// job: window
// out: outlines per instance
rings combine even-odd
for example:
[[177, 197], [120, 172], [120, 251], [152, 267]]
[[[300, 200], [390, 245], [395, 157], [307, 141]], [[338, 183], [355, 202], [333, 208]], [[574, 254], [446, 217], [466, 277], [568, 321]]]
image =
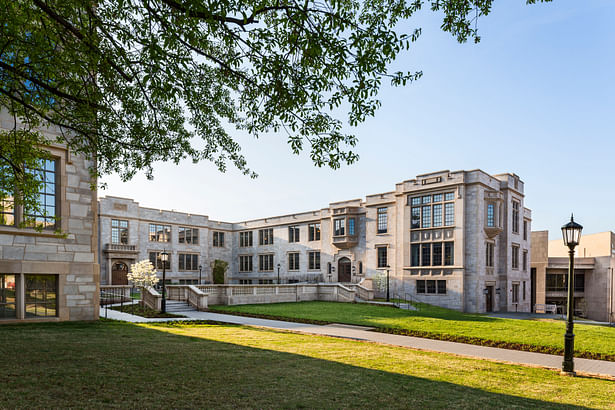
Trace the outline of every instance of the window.
[[263, 229], [259, 230], [259, 245], [269, 245], [273, 244], [273, 231], [272, 227], [267, 229]]
[[429, 195], [425, 195], [427, 196], [422, 196], [422, 204], [427, 204], [431, 202], [431, 196]]
[[377, 233], [380, 234], [387, 233], [388, 228], [387, 213], [388, 208], [384, 207], [382, 207], [377, 209]]
[[419, 197], [414, 197], [410, 199], [410, 202], [412, 206], [420, 205], [421, 203], [421, 198]]
[[424, 266], [430, 266], [431, 264], [431, 244], [422, 244], [421, 247], [421, 265]]
[[300, 241], [300, 233], [299, 226], [289, 226], [289, 242], [291, 243]]
[[377, 247], [377, 258], [378, 268], [384, 268], [388, 267], [388, 258], [387, 251], [388, 253], [388, 248], [384, 246], [380, 246], [382, 247]]
[[433, 205], [433, 227], [438, 227], [442, 226], [442, 204], [437, 204]]
[[[163, 269], [163, 263], [161, 259], [160, 258], [160, 253], [162, 252], [157, 251], [155, 252], [149, 252], [149, 259], [153, 266], [158, 270], [159, 270]], [[165, 269], [169, 270], [170, 268], [170, 256], [169, 254], [169, 258], [164, 265], [164, 269]]]
[[[557, 292], [567, 291], [567, 273], [546, 273], [546, 291], [559, 291]], [[584, 292], [584, 280], [585, 276], [584, 273], [578, 274], [575, 273], [575, 279], [574, 284], [575, 292]]]
[[213, 246], [216, 247], [224, 247], [224, 232], [219, 232], [215, 231], [214, 233], [213, 231]]
[[[4, 197], [0, 196], [0, 225], [15, 225], [15, 220], [14, 201], [12, 196], [8, 197]], [[2, 313], [0, 311], [0, 318], [1, 316]]]
[[519, 246], [517, 245], [512, 245], [512, 269], [519, 269]]
[[348, 218], [348, 235], [355, 235], [355, 218]]
[[486, 261], [485, 263], [487, 267], [493, 267], [494, 265], [494, 250], [495, 248], [494, 243], [488, 242], [486, 244]]
[[262, 255], [259, 255], [259, 271], [273, 271], [274, 255], [272, 254], [266, 254]]
[[253, 280], [247, 279], [239, 279], [239, 284], [242, 285], [251, 285], [252, 281]]
[[433, 201], [434, 203], [438, 202], [442, 202], [443, 198], [443, 194], [434, 194], [433, 197]]
[[258, 282], [259, 285], [270, 285], [274, 283], [272, 279], [259, 279]]
[[15, 275], [0, 274], [0, 319], [11, 318], [16, 318], [16, 288]]
[[445, 226], [449, 226], [454, 225], [454, 203], [445, 203], [445, 211], [444, 224]]
[[292, 270], [294, 271], [299, 270], [299, 253], [294, 252], [288, 254], [288, 270]]
[[526, 240], [527, 240], [528, 221], [526, 220], [524, 220], [523, 223], [523, 239]]
[[149, 224], [149, 241], [154, 242], [170, 242], [171, 234], [171, 227], [167, 225]]
[[519, 283], [513, 283], [512, 286], [512, 303], [518, 303], [519, 301]]
[[52, 317], [57, 316], [57, 299], [58, 275], [33, 275], [25, 274], [25, 317]]
[[452, 192], [448, 192], [450, 193], [445, 193], [445, 201], [453, 201], [454, 199], [454, 193]]
[[252, 247], [253, 245], [253, 232], [251, 231], [247, 231], [243, 232], [240, 232], [239, 235], [240, 242], [239, 246], [242, 247]]
[[527, 270], [527, 263], [528, 251], [526, 250], [523, 251], [522, 268], [525, 273]]
[[411, 247], [411, 266], [419, 266], [420, 264], [420, 245], [418, 244], [412, 244]]
[[431, 206], [423, 206], [422, 209], [422, 228], [427, 228], [431, 227]]
[[513, 233], [519, 233], [519, 213], [520, 203], [516, 201], [512, 200], [512, 229]]
[[311, 270], [320, 270], [320, 252], [318, 251], [311, 251], [313, 252], [308, 252], [308, 262], [309, 260], [308, 269]]
[[253, 259], [251, 255], [240, 255], [239, 258], [239, 272], [252, 272], [253, 268]]
[[495, 214], [494, 216], [495, 205], [491, 203], [487, 205], [487, 227], [495, 227]]
[[112, 244], [128, 244], [128, 220], [122, 220], [112, 219], [111, 224], [112, 229], [111, 230], [111, 236], [112, 236], [111, 240]]
[[199, 242], [199, 230], [196, 228], [179, 227], [178, 232], [178, 242], [181, 243], [192, 244], [197, 245]]
[[359, 274], [363, 274], [363, 265], [361, 261], [359, 263]]
[[429, 294], [446, 294], [446, 280], [416, 280], [416, 293]]
[[308, 227], [308, 234], [309, 232], [308, 239], [309, 241], [313, 241], [320, 240], [320, 223], [316, 223], [318, 224], [309, 224]]
[[444, 265], [454, 265], [454, 243], [452, 242], [445, 242], [444, 245]]
[[38, 194], [38, 204], [40, 208], [39, 212], [35, 213], [31, 210], [24, 208], [24, 222], [31, 226], [41, 226], [44, 228], [55, 228], [57, 215], [56, 210], [56, 183], [57, 161], [53, 160], [40, 160], [37, 167], [32, 169], [35, 178], [41, 182]]
[[339, 219], [335, 219], [334, 222], [334, 236], [341, 236], [345, 235], [345, 219], [341, 218]]
[[433, 243], [432, 248], [432, 265], [434, 266], [438, 266], [442, 265], [442, 243]]
[[421, 212], [419, 207], [413, 207], [411, 211], [411, 229], [420, 228]]
[[526, 281], [523, 281], [523, 288], [522, 297], [525, 302], [526, 299]]
[[181, 271], [198, 271], [198, 254], [183, 254], [181, 253], [178, 255], [179, 259], [178, 269]]

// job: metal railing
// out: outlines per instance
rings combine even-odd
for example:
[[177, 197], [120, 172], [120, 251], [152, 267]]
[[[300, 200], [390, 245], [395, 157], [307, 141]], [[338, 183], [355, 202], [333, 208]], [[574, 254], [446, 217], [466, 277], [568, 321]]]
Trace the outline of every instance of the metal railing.
[[133, 304], [133, 300], [131, 296], [136, 291], [131, 285], [100, 285], [100, 307], [105, 309], [105, 319], [108, 315], [108, 307], [111, 305], [119, 305], [122, 310], [125, 305]]

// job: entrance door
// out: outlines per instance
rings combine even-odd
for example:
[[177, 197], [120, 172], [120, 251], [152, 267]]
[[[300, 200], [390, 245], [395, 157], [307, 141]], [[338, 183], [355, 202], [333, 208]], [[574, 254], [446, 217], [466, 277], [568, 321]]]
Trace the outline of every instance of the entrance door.
[[494, 287], [492, 286], [487, 286], [486, 301], [486, 312], [493, 312], [493, 303]]
[[125, 263], [121, 262], [113, 263], [112, 270], [112, 285], [128, 285], [127, 272], [128, 274], [128, 267]]
[[349, 258], [344, 257], [339, 260], [338, 265], [338, 281], [341, 282], [351, 282], [351, 263]]

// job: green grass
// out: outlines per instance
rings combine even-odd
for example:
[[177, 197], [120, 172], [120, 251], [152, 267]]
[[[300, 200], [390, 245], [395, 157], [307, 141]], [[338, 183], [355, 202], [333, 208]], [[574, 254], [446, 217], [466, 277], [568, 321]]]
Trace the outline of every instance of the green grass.
[[177, 314], [169, 313], [163, 313], [156, 310], [148, 307], [135, 304], [130, 305], [116, 306], [110, 307], [110, 309], [146, 318], [184, 318], [187, 316]]
[[[418, 304], [418, 311], [409, 311], [386, 306], [329, 302], [302, 302], [298, 303], [287, 303], [227, 306], [215, 306], [211, 309], [231, 313], [236, 312], [292, 319], [305, 319], [329, 322], [371, 326], [397, 333], [449, 340], [558, 354], [563, 351], [563, 336], [565, 332], [565, 325], [564, 321], [548, 320], [523, 320], [496, 318], [478, 314], [469, 314], [425, 304]], [[575, 338], [575, 353], [585, 357], [615, 360], [615, 328], [601, 326], [577, 324], [574, 328]]]
[[0, 334], [0, 354], [2, 358], [0, 377], [0, 408], [102, 408], [410, 408], [563, 408], [571, 405], [613, 409], [615, 382], [601, 379], [564, 377], [550, 370], [517, 366], [375, 344], [227, 325], [179, 324], [134, 324], [110, 321], [91, 323], [68, 323], [3, 325]]

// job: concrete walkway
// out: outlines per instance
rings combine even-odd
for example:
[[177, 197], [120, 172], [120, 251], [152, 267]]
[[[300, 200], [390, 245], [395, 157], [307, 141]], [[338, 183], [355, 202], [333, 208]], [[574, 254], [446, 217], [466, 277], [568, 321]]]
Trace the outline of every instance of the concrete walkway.
[[[322, 326], [318, 325], [282, 321], [254, 318], [207, 312], [182, 312], [190, 318], [184, 319], [148, 319], [108, 309], [108, 318], [133, 322], [156, 322], [176, 320], [209, 320], [227, 323], [283, 330], [309, 334], [337, 337], [348, 339], [373, 342], [422, 350], [446, 353], [475, 358], [485, 359], [508, 363], [534, 366], [557, 369], [561, 369], [563, 357], [554, 355], [497, 348], [391, 334], [377, 332], [365, 327], [336, 324]], [[575, 358], [575, 369], [579, 374], [597, 375], [615, 378], [615, 362]], [[101, 308], [101, 317], [105, 317], [105, 312]]]

